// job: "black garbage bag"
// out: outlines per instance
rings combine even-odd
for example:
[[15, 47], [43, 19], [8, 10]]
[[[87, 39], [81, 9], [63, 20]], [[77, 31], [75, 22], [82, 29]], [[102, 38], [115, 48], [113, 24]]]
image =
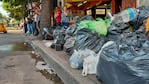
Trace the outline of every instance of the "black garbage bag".
[[71, 25], [71, 26], [67, 28], [66, 33], [67, 35], [71, 36], [75, 36], [77, 32], [77, 26], [78, 25], [75, 24]]
[[74, 45], [76, 37], [70, 37], [65, 41], [64, 48], [67, 53], [71, 53], [70, 52], [72, 49]]
[[64, 45], [65, 41], [65, 30], [64, 29], [60, 27], [56, 27], [56, 29], [54, 29], [53, 34], [54, 40], [58, 42], [55, 43], [59, 44]]
[[45, 40], [53, 40], [52, 32], [52, 28], [48, 27], [44, 27], [42, 31], [42, 38]]
[[64, 40], [65, 40], [64, 49], [67, 53], [71, 53], [70, 52], [73, 48], [75, 41], [77, 30], [77, 24], [75, 24], [71, 25], [71, 26], [67, 28], [66, 33]]
[[80, 22], [80, 17], [79, 16], [75, 16], [73, 21], [75, 25], [76, 24]]
[[62, 27], [58, 26], [54, 28], [56, 29], [53, 30], [53, 34], [54, 40], [58, 35], [59, 37], [59, 32], [62, 31]]
[[104, 38], [105, 37], [100, 36], [96, 33], [88, 29], [85, 28], [81, 29], [77, 32], [76, 39], [74, 46], [71, 52], [69, 53], [72, 54], [74, 50], [78, 50], [87, 49], [93, 50], [95, 53], [99, 52], [99, 51], [102, 46], [106, 41]]
[[[67, 28], [66, 32], [65, 39], [64, 38], [65, 42], [64, 47], [66, 52], [69, 53], [70, 53], [72, 54], [73, 52], [74, 47], [73, 49], [74, 46], [74, 42], [76, 41], [74, 41], [76, 37], [77, 31], [78, 31], [77, 28], [77, 24], [82, 21], [85, 20], [93, 20], [93, 17], [91, 16], [85, 16], [81, 18], [78, 16], [76, 16], [74, 20], [74, 23], [76, 23], [71, 26]], [[92, 46], [91, 43], [90, 45]], [[74, 39], [74, 37], [75, 37], [75, 38]], [[86, 45], [87, 45], [87, 44], [86, 43]], [[77, 46], [78, 46], [78, 45], [77, 44]], [[82, 48], [83, 48], [83, 47], [82, 46]]]
[[132, 22], [134, 22], [133, 25], [134, 29], [136, 29], [136, 30], [140, 28], [140, 26], [144, 24], [149, 16], [149, 6], [143, 6], [136, 8], [140, 11], [139, 12], [137, 19]]
[[149, 84], [149, 53], [148, 55], [149, 48], [148, 41], [147, 41], [143, 43], [142, 44], [147, 47], [140, 46], [142, 47], [131, 46], [124, 43], [125, 42], [119, 43], [113, 42], [113, 44], [107, 46], [102, 49], [99, 55], [100, 55], [99, 64], [98, 62], [97, 69], [97, 78], [98, 80], [102, 80], [103, 84]]
[[123, 33], [125, 30], [128, 30], [129, 24], [130, 23], [120, 23], [118, 24], [112, 24], [108, 29], [108, 33], [111, 34], [115, 35]]

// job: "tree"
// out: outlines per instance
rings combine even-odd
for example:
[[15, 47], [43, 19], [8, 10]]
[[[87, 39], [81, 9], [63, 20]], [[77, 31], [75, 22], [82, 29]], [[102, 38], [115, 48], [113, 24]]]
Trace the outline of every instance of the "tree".
[[4, 14], [0, 13], [0, 19], [6, 26], [8, 22], [8, 17], [2, 15]]
[[16, 18], [17, 19], [21, 19], [22, 15], [22, 7], [21, 3], [17, 2], [20, 0], [15, 1], [17, 0], [3, 0], [3, 5], [2, 3], [3, 8], [9, 12], [10, 12], [10, 17]]
[[10, 12], [10, 17], [15, 18], [15, 19], [19, 20], [25, 15], [23, 14], [27, 14], [24, 12], [28, 12], [25, 10], [27, 10], [25, 6], [26, 6], [26, 4], [33, 1], [37, 2], [40, 0], [2, 0], [3, 4], [2, 3], [3, 8], [9, 12]]
[[[2, 0], [3, 2], [3, 8], [11, 13], [10, 14], [10, 15], [12, 18], [16, 18], [18, 20], [20, 19], [28, 13], [28, 10], [26, 8], [26, 4], [30, 2], [34, 2], [33, 1], [37, 2], [40, 0]], [[40, 15], [41, 13], [40, 17], [41, 15], [41, 21], [40, 19], [41, 24], [40, 26], [41, 28], [51, 25], [51, 18], [53, 14], [53, 1], [55, 0], [41, 0], [42, 5], [42, 9]]]
[[1, 12], [0, 14], [0, 18], [3, 18], [3, 16]]
[[52, 15], [53, 11], [53, 3], [52, 5], [53, 1], [54, 0], [42, 0], [41, 4], [42, 2], [41, 13], [40, 18], [41, 16], [40, 24], [40, 28], [46, 27], [51, 25], [51, 18], [53, 14]]

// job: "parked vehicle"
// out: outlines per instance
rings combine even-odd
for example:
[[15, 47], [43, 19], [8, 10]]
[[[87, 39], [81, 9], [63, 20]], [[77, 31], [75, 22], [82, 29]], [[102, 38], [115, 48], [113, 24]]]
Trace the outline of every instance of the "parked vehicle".
[[7, 31], [3, 23], [0, 23], [0, 32], [8, 33], [7, 32]]

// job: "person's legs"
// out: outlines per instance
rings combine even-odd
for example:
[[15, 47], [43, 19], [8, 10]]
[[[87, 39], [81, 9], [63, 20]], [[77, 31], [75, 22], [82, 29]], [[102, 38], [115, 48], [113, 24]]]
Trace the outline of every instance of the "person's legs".
[[30, 24], [29, 27], [30, 25], [30, 29], [32, 36], [34, 33], [33, 24], [31, 22]]
[[34, 22], [34, 34], [36, 37], [39, 33], [38, 28], [38, 22]]
[[62, 22], [56, 22], [56, 24], [55, 22], [56, 26], [64, 26], [60, 23]]
[[42, 31], [40, 29], [40, 21], [37, 22], [37, 26], [38, 32]]
[[62, 27], [66, 29], [68, 28], [69, 24], [66, 22], [62, 22]]
[[31, 32], [30, 25], [28, 22], [27, 27], [27, 34], [29, 34], [30, 36]]
[[69, 27], [69, 23], [67, 21], [65, 24], [67, 28]]
[[24, 33], [27, 33], [27, 25], [28, 24], [24, 23]]

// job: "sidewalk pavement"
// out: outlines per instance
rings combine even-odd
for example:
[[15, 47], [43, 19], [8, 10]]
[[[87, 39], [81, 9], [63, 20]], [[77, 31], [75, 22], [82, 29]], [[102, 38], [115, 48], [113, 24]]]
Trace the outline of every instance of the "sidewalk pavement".
[[[45, 46], [45, 41], [39, 40], [37, 39], [38, 37], [37, 38], [33, 36], [27, 36], [26, 39], [32, 46], [36, 52], [38, 52], [49, 65], [54, 68], [59, 77], [61, 78], [64, 83], [65, 84], [100, 84], [102, 83], [97, 80], [95, 75], [88, 75], [87, 77], [83, 77], [82, 74], [81, 76], [82, 70], [78, 70], [74, 69], [71, 68], [69, 62], [69, 57], [71, 56], [66, 55], [68, 54], [63, 51], [55, 51], [54, 49], [48, 48]], [[50, 42], [49, 40], [48, 42]]]

